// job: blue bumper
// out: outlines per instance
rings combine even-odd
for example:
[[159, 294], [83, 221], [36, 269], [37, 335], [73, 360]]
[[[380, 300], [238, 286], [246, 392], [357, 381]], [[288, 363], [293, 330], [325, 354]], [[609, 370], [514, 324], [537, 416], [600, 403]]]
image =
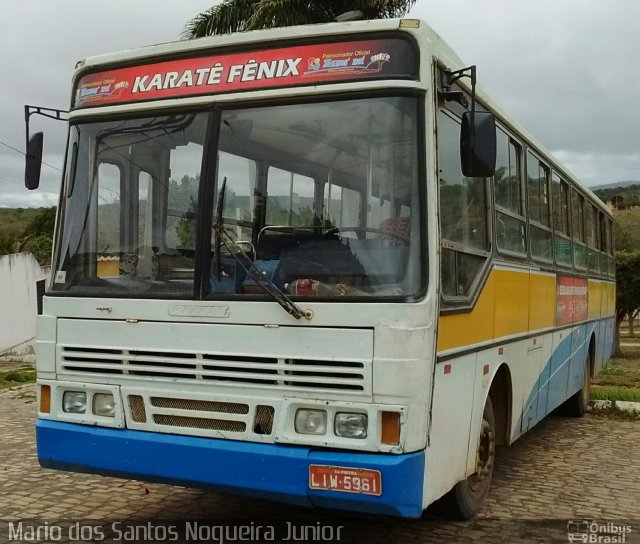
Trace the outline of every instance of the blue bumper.
[[[422, 514], [422, 492], [425, 458], [424, 452], [401, 455], [357, 453], [312, 450], [306, 447], [264, 444], [96, 427], [39, 419], [36, 424], [36, 437], [39, 462], [44, 467], [165, 483], [280, 501], [297, 505], [350, 510], [368, 513], [418, 517]], [[310, 464], [328, 465], [379, 470], [382, 478], [382, 494], [380, 497], [308, 488]]]

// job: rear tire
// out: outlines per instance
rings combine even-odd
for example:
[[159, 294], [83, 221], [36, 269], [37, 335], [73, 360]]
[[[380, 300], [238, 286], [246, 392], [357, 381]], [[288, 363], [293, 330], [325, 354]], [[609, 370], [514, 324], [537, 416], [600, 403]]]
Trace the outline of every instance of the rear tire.
[[454, 519], [467, 520], [472, 518], [480, 511], [489, 492], [495, 460], [495, 419], [491, 399], [487, 398], [483, 413], [483, 418], [476, 456], [476, 472], [464, 480], [458, 483], [439, 501], [439, 505], [446, 514]]
[[583, 417], [587, 411], [589, 402], [590, 380], [590, 372], [591, 354], [589, 353], [586, 358], [583, 374], [583, 383], [581, 389], [566, 401], [562, 406], [562, 412], [567, 415], [573, 417]]

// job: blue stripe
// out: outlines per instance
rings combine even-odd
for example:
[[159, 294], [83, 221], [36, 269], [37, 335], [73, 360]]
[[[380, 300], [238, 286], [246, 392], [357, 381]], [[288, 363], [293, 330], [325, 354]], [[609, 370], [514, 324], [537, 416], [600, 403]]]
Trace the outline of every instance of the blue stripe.
[[590, 338], [592, 334], [596, 334], [596, 362], [602, 364], [611, 357], [613, 349], [613, 335], [608, 334], [612, 322], [611, 318], [594, 323], [589, 323], [578, 326], [559, 343], [542, 369], [538, 379], [532, 388], [526, 402], [517, 427], [517, 433], [525, 432], [582, 388], [584, 375], [584, 366], [587, 359]]
[[[297, 505], [323, 507], [418, 518], [422, 513], [422, 494], [425, 460], [424, 451], [401, 455], [340, 452], [311, 449], [304, 447], [266, 444], [96, 427], [39, 419], [36, 424], [36, 438], [39, 462], [43, 467], [90, 473], [193, 487], [274, 500]], [[308, 489], [309, 464], [319, 464], [379, 470], [382, 476], [382, 493], [380, 497], [351, 493]]]

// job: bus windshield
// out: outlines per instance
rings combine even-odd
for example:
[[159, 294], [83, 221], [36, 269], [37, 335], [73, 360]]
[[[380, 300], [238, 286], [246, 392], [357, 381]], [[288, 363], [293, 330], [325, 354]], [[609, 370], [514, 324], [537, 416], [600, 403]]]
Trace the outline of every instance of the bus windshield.
[[[421, 210], [418, 186], [418, 98], [398, 96], [315, 102], [185, 113], [77, 124], [71, 127], [62, 206], [63, 218], [52, 290], [90, 296], [127, 296], [187, 298], [252, 297], [265, 295], [264, 285], [255, 279], [258, 273], [282, 293], [295, 297], [392, 297], [415, 298], [421, 290]], [[224, 198], [219, 200], [224, 182]]]

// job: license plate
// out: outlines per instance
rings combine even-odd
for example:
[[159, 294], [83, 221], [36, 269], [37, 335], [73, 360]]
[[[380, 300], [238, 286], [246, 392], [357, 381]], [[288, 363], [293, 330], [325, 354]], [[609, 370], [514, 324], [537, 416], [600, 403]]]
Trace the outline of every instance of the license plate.
[[328, 490], [362, 494], [380, 496], [382, 492], [381, 477], [380, 471], [374, 470], [354, 468], [319, 465], [310, 465], [309, 470], [309, 488], [314, 489]]

